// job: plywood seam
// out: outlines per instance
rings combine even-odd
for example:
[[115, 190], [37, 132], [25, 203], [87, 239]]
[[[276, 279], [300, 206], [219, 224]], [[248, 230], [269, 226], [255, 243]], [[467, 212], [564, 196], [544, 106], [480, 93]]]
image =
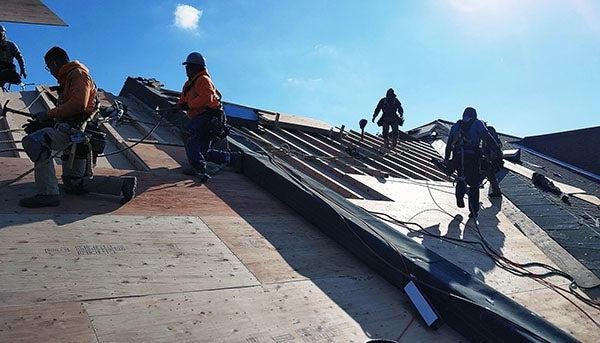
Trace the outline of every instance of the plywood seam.
[[213, 230], [209, 224], [204, 221], [201, 217], [197, 217], [210, 231], [213, 235], [219, 239], [223, 244], [232, 254], [234, 256], [237, 258], [241, 265], [243, 265], [250, 274], [254, 277], [257, 282], [261, 285], [263, 284], [261, 280], [255, 275], [253, 271], [249, 269], [246, 265], [235, 252], [231, 249], [227, 243], [227, 242], [223, 241], [219, 235]]
[[94, 323], [91, 316], [90, 316], [85, 307], [83, 304], [83, 302], [79, 301], [80, 306], [88, 319], [93, 332], [97, 342], [100, 343], [101, 343]]

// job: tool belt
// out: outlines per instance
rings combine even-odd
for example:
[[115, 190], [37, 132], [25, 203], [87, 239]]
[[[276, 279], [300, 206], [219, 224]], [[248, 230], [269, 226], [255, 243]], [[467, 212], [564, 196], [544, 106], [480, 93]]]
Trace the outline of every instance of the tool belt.
[[385, 125], [403, 125], [404, 121], [404, 119], [395, 114], [393, 115], [386, 115], [384, 114], [377, 122], [377, 126], [381, 127]]
[[[100, 131], [100, 125], [95, 121], [91, 121], [86, 127], [84, 134], [89, 142], [87, 145], [86, 142], [76, 143], [75, 155], [75, 159], [87, 159], [91, 148], [92, 163], [96, 164], [98, 155], [102, 154], [104, 152], [106, 145], [106, 134]], [[70, 151], [65, 151], [60, 158], [64, 161], [68, 160], [70, 155]], [[80, 127], [79, 125], [74, 128]]]
[[230, 128], [227, 122], [226, 114], [224, 112], [222, 108], [214, 109], [210, 108], [201, 115], [206, 116], [207, 123], [207, 133], [208, 137], [212, 140], [220, 140], [224, 139], [228, 136], [230, 132]]

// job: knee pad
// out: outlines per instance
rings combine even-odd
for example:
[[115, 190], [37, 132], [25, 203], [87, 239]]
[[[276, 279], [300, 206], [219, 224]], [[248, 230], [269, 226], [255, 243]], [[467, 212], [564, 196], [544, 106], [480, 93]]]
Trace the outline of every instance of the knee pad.
[[50, 158], [51, 154], [50, 143], [48, 135], [42, 130], [40, 130], [24, 137], [22, 141], [23, 148], [28, 156], [32, 162], [36, 162], [45, 160]]

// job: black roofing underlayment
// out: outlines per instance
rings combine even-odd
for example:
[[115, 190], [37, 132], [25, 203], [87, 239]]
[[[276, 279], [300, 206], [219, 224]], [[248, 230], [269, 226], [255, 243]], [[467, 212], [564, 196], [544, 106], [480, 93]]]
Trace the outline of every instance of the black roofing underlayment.
[[565, 205], [559, 203], [558, 197], [535, 188], [529, 179], [513, 173], [507, 173], [499, 182], [504, 195], [527, 216], [540, 227], [553, 239], [592, 272], [600, 278], [600, 229], [595, 229], [570, 212]]
[[507, 342], [538, 341], [563, 342], [573, 342], [577, 340], [561, 330], [459, 268], [376, 218], [363, 209], [309, 178], [298, 172], [291, 173], [280, 166], [286, 164], [272, 161], [266, 154], [257, 153], [260, 149], [252, 142], [240, 136], [229, 138], [231, 146], [244, 151], [244, 174], [283, 202], [348, 250], [397, 287], [402, 288], [409, 279], [406, 275], [413, 275], [417, 285], [430, 301], [442, 320], [472, 341]]

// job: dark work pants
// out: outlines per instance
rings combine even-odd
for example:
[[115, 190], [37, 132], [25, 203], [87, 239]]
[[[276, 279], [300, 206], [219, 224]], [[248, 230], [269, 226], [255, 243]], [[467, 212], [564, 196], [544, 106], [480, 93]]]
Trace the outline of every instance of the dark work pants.
[[2, 69], [2, 67], [0, 67], [0, 87], [4, 87], [6, 83], [11, 84], [20, 84], [21, 80], [20, 76], [16, 71], [16, 69], [12, 68], [8, 68]]
[[206, 173], [206, 161], [213, 162], [219, 164], [229, 164], [231, 159], [230, 153], [225, 151], [211, 149], [212, 142], [209, 136], [208, 119], [206, 115], [201, 115], [192, 119], [187, 123], [186, 128], [185, 150], [190, 164], [195, 170], [201, 173]]
[[480, 158], [479, 154], [465, 153], [464, 156], [463, 168], [460, 163], [460, 154], [456, 154], [459, 178], [456, 183], [456, 195], [457, 199], [462, 199], [468, 192], [468, 201], [470, 213], [477, 215], [479, 208], [479, 187], [481, 180], [480, 172], [479, 170]]
[[392, 136], [391, 134], [392, 142], [392, 146], [395, 146], [397, 142], [399, 128], [398, 125], [398, 120], [395, 118], [388, 117], [384, 115], [381, 119], [382, 129], [382, 133], [384, 141], [387, 147], [389, 140], [389, 134], [390, 128], [391, 126]]

